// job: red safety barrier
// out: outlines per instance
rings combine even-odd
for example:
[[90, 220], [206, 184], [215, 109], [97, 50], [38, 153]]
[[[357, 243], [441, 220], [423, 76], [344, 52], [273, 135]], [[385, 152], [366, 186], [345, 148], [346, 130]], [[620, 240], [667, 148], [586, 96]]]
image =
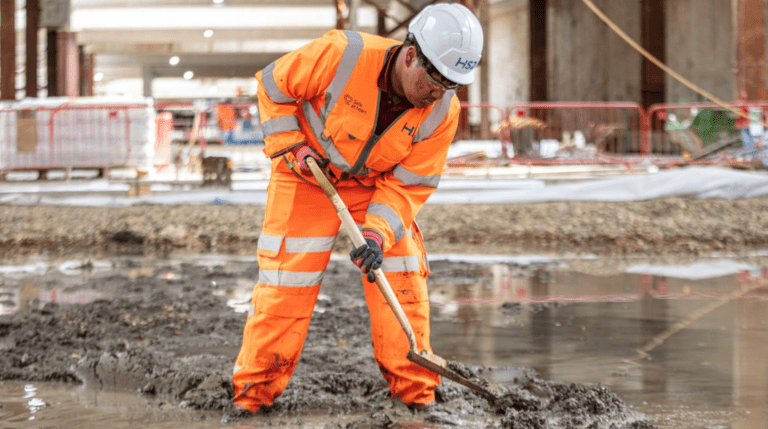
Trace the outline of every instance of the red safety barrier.
[[638, 162], [641, 157], [647, 153], [643, 140], [644, 111], [641, 106], [635, 103], [590, 103], [552, 102], [550, 103], [519, 103], [507, 108], [506, 121], [502, 129], [503, 139], [509, 141], [513, 149], [512, 162], [522, 164], [630, 164]]
[[467, 166], [494, 163], [507, 158], [508, 142], [502, 140], [499, 130], [504, 119], [504, 109], [494, 105], [485, 103], [477, 104], [461, 103], [461, 110], [458, 127], [453, 143], [462, 142], [452, 146], [449, 151], [447, 165], [452, 166]]
[[138, 166], [151, 158], [153, 148], [144, 148], [146, 144], [153, 145], [152, 137], [141, 133], [148, 133], [151, 128], [135, 118], [143, 118], [154, 123], [154, 116], [147, 112], [148, 106], [136, 105], [80, 105], [65, 104], [54, 107], [46, 106], [21, 107], [0, 110], [0, 123], [3, 131], [0, 135], [0, 171], [67, 169], [68, 173], [72, 168], [93, 168], [106, 169], [112, 167]]
[[[670, 166], [682, 164], [712, 164], [735, 165], [753, 162], [762, 162], [764, 157], [763, 148], [767, 136], [762, 124], [765, 120], [768, 109], [768, 102], [738, 102], [732, 106], [755, 120], [750, 121], [725, 108], [713, 103], [688, 103], [660, 104], [649, 107], [646, 116], [645, 132], [656, 164], [664, 164]], [[743, 133], [752, 130], [747, 134]]]

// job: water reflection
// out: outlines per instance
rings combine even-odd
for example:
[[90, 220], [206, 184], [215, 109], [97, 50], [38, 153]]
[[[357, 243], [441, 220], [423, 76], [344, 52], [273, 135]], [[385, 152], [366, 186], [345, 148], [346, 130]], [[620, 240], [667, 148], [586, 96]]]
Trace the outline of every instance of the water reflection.
[[[431, 283], [434, 316], [432, 340], [436, 355], [473, 364], [535, 368], [541, 378], [607, 386], [642, 411], [653, 415], [660, 427], [691, 427], [696, 422], [708, 427], [719, 424], [746, 429], [766, 427], [768, 403], [768, 320], [766, 316], [768, 293], [766, 270], [759, 268], [708, 278], [684, 278], [640, 273], [600, 276], [560, 270], [519, 268], [495, 265], [467, 272], [466, 267], [459, 266], [455, 276], [445, 275], [443, 283]], [[495, 381], [502, 383], [514, 377], [499, 371]], [[452, 276], [462, 280], [452, 283]]]
[[[457, 263], [435, 269], [430, 282], [430, 299], [433, 304], [432, 343], [437, 355], [470, 364], [534, 368], [541, 378], [607, 386], [663, 428], [726, 427], [741, 429], [764, 428], [768, 417], [768, 281], [765, 268], [719, 262], [677, 267], [636, 266], [631, 272], [601, 277], [569, 270], [553, 263]], [[230, 308], [246, 312], [257, 271], [253, 258], [199, 256], [164, 260], [116, 259], [109, 262], [92, 261], [34, 262], [0, 267], [0, 314], [31, 310], [52, 302], [82, 303], [121, 292], [90, 287], [99, 276], [121, 275], [133, 278], [157, 276], [172, 281], [201, 273], [216, 273], [211, 282], [213, 293], [227, 297]], [[16, 397], [22, 400], [2, 403], [0, 414], [41, 418], [45, 402], [32, 384]], [[493, 372], [496, 382], [505, 383], [519, 375], [515, 370]], [[103, 394], [81, 393], [94, 395], [92, 400], [103, 404]]]

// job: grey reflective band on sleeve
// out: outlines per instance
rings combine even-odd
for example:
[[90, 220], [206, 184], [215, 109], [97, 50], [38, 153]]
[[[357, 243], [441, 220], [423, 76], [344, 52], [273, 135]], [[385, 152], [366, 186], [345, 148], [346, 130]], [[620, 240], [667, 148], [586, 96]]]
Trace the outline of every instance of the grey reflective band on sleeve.
[[269, 235], [262, 233], [259, 237], [256, 248], [276, 253], [280, 251], [280, 248], [283, 240], [283, 236], [277, 236]]
[[404, 236], [405, 232], [403, 223], [396, 213], [387, 205], [380, 203], [371, 203], [368, 207], [367, 214], [377, 215], [385, 220], [393, 231], [396, 244]]
[[409, 256], [384, 257], [381, 267], [382, 271], [387, 272], [417, 272], [421, 270], [419, 257], [415, 255], [411, 255]]
[[286, 95], [278, 88], [275, 82], [274, 75], [275, 62], [271, 62], [262, 72], [262, 83], [270, 99], [276, 103], [285, 103], [296, 102], [297, 100]]
[[301, 131], [298, 117], [292, 115], [290, 116], [277, 117], [266, 121], [261, 124], [264, 137], [267, 137], [278, 133], [290, 131]]
[[424, 187], [437, 188], [441, 177], [440, 175], [426, 176], [416, 175], [399, 164], [394, 167], [393, 174], [394, 176], [406, 185], [422, 186]]
[[445, 118], [450, 108], [452, 98], [454, 95], [454, 91], [446, 91], [441, 99], [437, 101], [430, 113], [420, 126], [412, 142], [416, 143], [425, 140], [433, 133]]
[[331, 139], [325, 137], [323, 133], [325, 127], [324, 122], [315, 111], [309, 102], [303, 101], [302, 104], [305, 118], [308, 122], [313, 133], [328, 157], [331, 163], [342, 171], [347, 172], [352, 168], [334, 145]]
[[258, 277], [258, 282], [263, 285], [290, 287], [310, 287], [320, 285], [325, 271], [299, 272], [295, 271], [273, 270], [259, 270]]
[[332, 251], [335, 242], [336, 236], [329, 237], [286, 237], [285, 241], [286, 253], [307, 253], [328, 252]]
[[331, 83], [326, 90], [325, 103], [318, 115], [310, 102], [302, 100], [302, 106], [305, 118], [308, 122], [313, 133], [333, 165], [344, 172], [350, 172], [351, 167], [334, 145], [333, 141], [324, 135], [326, 118], [341, 95], [356, 65], [363, 48], [362, 36], [357, 32], [346, 30], [344, 32], [347, 38], [348, 42]]
[[363, 41], [360, 33], [353, 31], [345, 30], [344, 33], [347, 39], [347, 44], [332, 81], [326, 90], [325, 99], [325, 104], [322, 110], [321, 115], [323, 123], [339, 98], [345, 87], [356, 65], [363, 48]]

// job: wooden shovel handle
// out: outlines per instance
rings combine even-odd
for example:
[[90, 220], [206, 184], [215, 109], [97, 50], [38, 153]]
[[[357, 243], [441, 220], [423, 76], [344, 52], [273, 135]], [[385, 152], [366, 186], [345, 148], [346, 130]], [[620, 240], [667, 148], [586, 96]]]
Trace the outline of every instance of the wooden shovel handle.
[[[351, 239], [353, 244], [356, 248], [366, 244], [366, 242], [345, 204], [334, 187], [330, 182], [325, 174], [312, 157], [307, 157], [306, 161], [315, 178], [333, 205], [341, 221], [342, 226]], [[403, 310], [381, 268], [373, 270], [378, 287], [392, 310], [405, 333], [408, 339], [410, 350], [418, 354], [418, 348], [413, 330]]]

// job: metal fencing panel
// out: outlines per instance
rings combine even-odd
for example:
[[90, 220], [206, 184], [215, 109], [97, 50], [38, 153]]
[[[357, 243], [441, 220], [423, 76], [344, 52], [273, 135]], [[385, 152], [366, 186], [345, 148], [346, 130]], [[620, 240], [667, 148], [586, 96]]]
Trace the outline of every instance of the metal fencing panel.
[[124, 105], [116, 104], [94, 105], [64, 105], [57, 106], [23, 106], [0, 109], [0, 167], [1, 171], [125, 167], [150, 168], [154, 154], [155, 130], [155, 116], [150, 107], [143, 105]]

